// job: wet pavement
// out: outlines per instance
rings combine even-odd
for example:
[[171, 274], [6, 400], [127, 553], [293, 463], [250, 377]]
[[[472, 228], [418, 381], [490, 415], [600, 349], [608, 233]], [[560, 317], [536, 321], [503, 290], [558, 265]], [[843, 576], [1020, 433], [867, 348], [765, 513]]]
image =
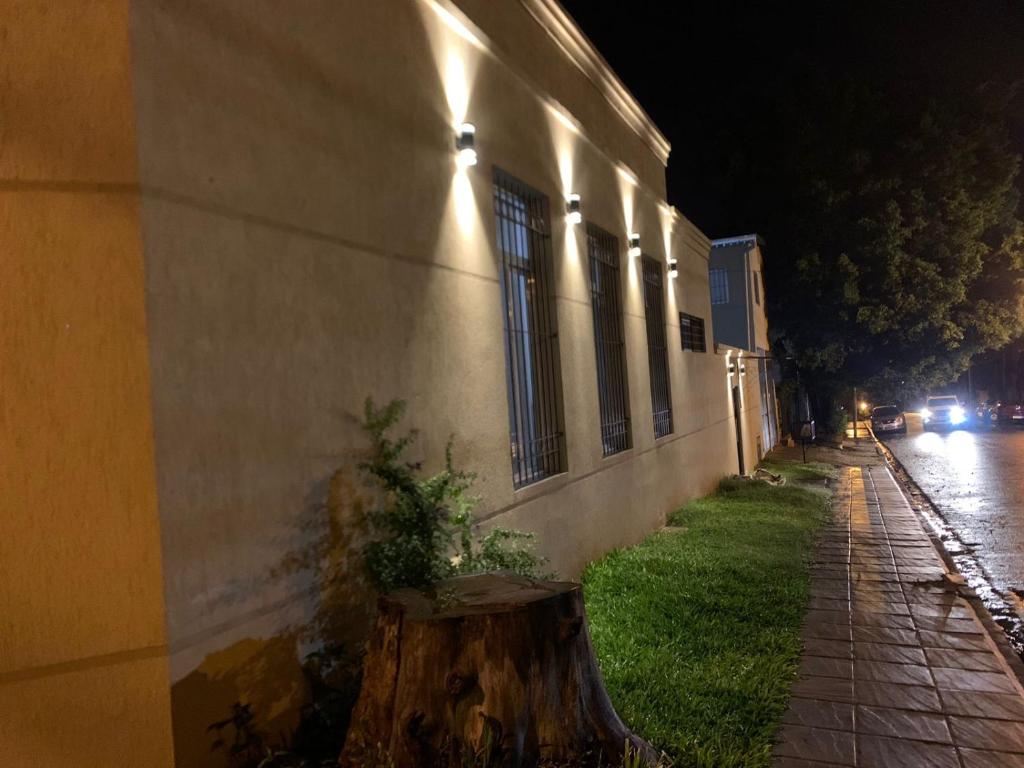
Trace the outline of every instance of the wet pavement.
[[891, 473], [870, 447], [862, 446], [848, 453], [861, 465], [840, 468], [833, 518], [819, 537], [811, 570], [811, 602], [804, 626], [800, 674], [778, 735], [772, 763], [775, 768], [846, 766], [873, 768], [1024, 766], [1024, 690], [1004, 655], [956, 575], [949, 574], [923, 525]]
[[884, 442], [930, 500], [953, 532], [984, 570], [995, 589], [1012, 600], [1012, 590], [1024, 590], [1024, 429], [993, 430], [988, 428], [978, 430], [922, 431], [920, 418], [915, 414], [908, 414], [908, 435], [885, 437]]

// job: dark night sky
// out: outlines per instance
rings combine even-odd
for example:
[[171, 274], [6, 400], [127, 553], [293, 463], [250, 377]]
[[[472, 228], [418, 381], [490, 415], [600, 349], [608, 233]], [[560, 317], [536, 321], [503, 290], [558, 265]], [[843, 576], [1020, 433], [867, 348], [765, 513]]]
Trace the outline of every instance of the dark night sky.
[[[793, 72], [851, 76], [860, 81], [927, 93], [942, 101], [988, 81], [1024, 81], [1024, 3], [1017, 0], [860, 0], [823, 0], [812, 5], [798, 2], [718, 0], [712, 3], [672, 2], [665, 0], [561, 0], [566, 7], [673, 144], [668, 173], [669, 200], [713, 237], [771, 228], [769, 222], [759, 220], [757, 201], [744, 199], [742, 191], [718, 185], [716, 167], [737, 150], [753, 165], [765, 150], [732, 145], [745, 140], [729, 129], [738, 121], [759, 121], [769, 82], [789, 81]], [[1017, 149], [1024, 153], [1024, 97], [1018, 95], [1011, 108], [1011, 123]], [[777, 125], [770, 129], [779, 142], [799, 126]]]

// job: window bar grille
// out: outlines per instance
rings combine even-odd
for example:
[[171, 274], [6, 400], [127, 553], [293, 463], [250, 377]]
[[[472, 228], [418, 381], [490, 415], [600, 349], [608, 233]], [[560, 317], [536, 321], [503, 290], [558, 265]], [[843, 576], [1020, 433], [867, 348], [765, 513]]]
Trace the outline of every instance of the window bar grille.
[[707, 352], [704, 319], [699, 317], [680, 312], [679, 317], [680, 326], [681, 344], [683, 350], [691, 350], [697, 352]]
[[673, 432], [671, 401], [667, 353], [663, 281], [663, 274], [660, 263], [645, 254], [642, 259], [643, 287], [648, 348], [654, 431], [655, 438], [663, 437]]
[[631, 445], [631, 435], [627, 375], [619, 261], [619, 246], [616, 238], [593, 224], [587, 223], [587, 245], [590, 274], [602, 448], [603, 455], [607, 456], [629, 449]]
[[513, 478], [515, 487], [522, 487], [565, 470], [565, 448], [556, 314], [549, 220], [549, 205], [546, 197], [495, 168], [494, 179], [494, 201], [499, 254], [502, 260], [502, 293], [506, 342], [506, 369]]
[[729, 294], [729, 285], [728, 270], [720, 268], [713, 268], [709, 270], [709, 279], [712, 304], [724, 304], [729, 303], [730, 299]]

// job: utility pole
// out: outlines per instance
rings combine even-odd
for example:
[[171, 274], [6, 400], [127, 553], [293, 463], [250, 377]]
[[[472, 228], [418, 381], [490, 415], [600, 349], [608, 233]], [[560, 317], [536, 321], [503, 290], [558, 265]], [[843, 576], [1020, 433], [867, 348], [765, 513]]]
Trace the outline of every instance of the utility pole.
[[1001, 379], [1002, 387], [1000, 400], [1007, 401], [1006, 367], [1007, 361], [1006, 348], [1004, 347], [1002, 351]]
[[855, 385], [853, 388], [853, 408], [852, 412], [853, 428], [853, 436], [855, 443], [858, 439], [857, 419], [858, 417], [857, 389]]

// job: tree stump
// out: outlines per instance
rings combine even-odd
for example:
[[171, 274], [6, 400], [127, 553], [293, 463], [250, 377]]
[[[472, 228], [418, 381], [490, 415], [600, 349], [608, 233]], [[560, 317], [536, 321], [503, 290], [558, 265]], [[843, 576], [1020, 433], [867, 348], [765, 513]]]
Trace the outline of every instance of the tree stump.
[[653, 748], [624, 727], [607, 696], [591, 644], [580, 584], [538, 581], [503, 572], [451, 578], [427, 590], [399, 590], [380, 598], [375, 628], [367, 646], [362, 687], [340, 762], [344, 768], [384, 765], [389, 757], [395, 767], [484, 765], [489, 766], [580, 765], [618, 765], [627, 744], [652, 766], [659, 757]]

